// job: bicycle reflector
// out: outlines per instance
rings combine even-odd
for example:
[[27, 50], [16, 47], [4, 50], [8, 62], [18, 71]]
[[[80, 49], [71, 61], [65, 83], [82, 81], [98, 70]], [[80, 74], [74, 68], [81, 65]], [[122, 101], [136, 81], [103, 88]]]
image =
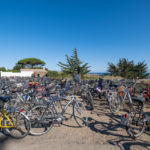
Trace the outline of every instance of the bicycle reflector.
[[127, 114], [126, 115], [125, 113], [124, 118], [127, 118]]
[[23, 112], [24, 110], [24, 108], [21, 108], [20, 112]]

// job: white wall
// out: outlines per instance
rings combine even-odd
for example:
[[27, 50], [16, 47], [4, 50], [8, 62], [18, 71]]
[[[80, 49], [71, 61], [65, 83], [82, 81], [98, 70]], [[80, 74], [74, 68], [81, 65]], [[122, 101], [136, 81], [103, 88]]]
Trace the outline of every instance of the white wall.
[[28, 71], [14, 72], [2, 72], [1, 70], [1, 77], [31, 77], [33, 73], [33, 71]]

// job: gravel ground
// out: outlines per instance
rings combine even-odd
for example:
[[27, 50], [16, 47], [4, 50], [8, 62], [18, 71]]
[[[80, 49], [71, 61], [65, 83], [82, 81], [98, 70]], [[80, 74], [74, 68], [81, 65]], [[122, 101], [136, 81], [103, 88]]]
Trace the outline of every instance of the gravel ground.
[[64, 122], [62, 126], [56, 125], [48, 133], [42, 136], [28, 136], [25, 138], [20, 140], [16, 140], [6, 136], [2, 134], [0, 134], [0, 150], [71, 150], [101, 150], [99, 149], [106, 150], [149, 150], [150, 148], [150, 137], [148, 133], [143, 134], [141, 137], [135, 140], [131, 139], [127, 134], [124, 128], [120, 124], [120, 116], [121, 116], [122, 112], [119, 113], [121, 115], [116, 115], [112, 115], [109, 110], [106, 101], [95, 100], [95, 108], [94, 112], [88, 111], [89, 119], [89, 124], [87, 127], [79, 128], [75, 122], [73, 118], [71, 120]]

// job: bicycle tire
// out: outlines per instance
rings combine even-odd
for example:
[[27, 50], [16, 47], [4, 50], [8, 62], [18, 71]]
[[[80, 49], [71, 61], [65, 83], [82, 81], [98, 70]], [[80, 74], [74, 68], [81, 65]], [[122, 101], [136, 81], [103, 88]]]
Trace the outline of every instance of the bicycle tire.
[[31, 125], [30, 134], [34, 136], [39, 136], [45, 134], [53, 127], [53, 123], [52, 122], [50, 123], [44, 124], [46, 123], [40, 123], [39, 120], [42, 120], [43, 122], [45, 121], [49, 121], [46, 118], [46, 116], [51, 115], [53, 115], [53, 112], [51, 108], [47, 108], [47, 105], [38, 105], [34, 107], [29, 111], [29, 113], [27, 114], [30, 119], [30, 120]]
[[87, 125], [88, 121], [88, 117], [87, 112], [85, 108], [85, 107], [82, 102], [76, 102], [75, 104], [74, 102], [73, 108], [73, 112], [74, 118], [76, 122], [79, 126], [79, 127], [83, 127]]
[[108, 99], [109, 108], [112, 113], [118, 113], [120, 110], [120, 100], [118, 96], [119, 95], [114, 95], [109, 98]]
[[140, 115], [136, 113], [132, 113], [132, 114], [129, 119], [128, 124], [126, 127], [126, 131], [130, 137], [135, 138], [136, 138], [142, 135], [145, 130], [146, 123], [142, 120], [144, 119], [140, 117], [142, 116], [137, 117], [136, 115]]
[[94, 110], [94, 103], [92, 94], [89, 92], [88, 92], [86, 96], [86, 98], [87, 98], [90, 105], [91, 110]]
[[[12, 137], [18, 139], [24, 138], [25, 137], [29, 134], [30, 130], [30, 121], [25, 114], [18, 112], [13, 113], [7, 114], [7, 115], [9, 118], [13, 123], [16, 127], [4, 128], [4, 131], [10, 135]], [[3, 122], [4, 126], [7, 126], [9, 123], [7, 119], [5, 118], [4, 117]], [[19, 134], [16, 133], [21, 133]]]

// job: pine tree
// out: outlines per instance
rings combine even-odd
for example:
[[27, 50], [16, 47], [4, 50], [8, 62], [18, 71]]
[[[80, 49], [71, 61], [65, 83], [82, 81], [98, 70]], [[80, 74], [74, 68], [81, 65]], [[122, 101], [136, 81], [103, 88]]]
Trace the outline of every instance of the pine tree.
[[121, 76], [122, 77], [131, 79], [132, 78], [138, 78], [136, 77], [142, 78], [146, 78], [148, 76], [147, 71], [148, 68], [146, 63], [143, 61], [144, 62], [139, 62], [136, 64], [135, 65], [133, 61], [128, 61], [127, 59], [123, 58], [124, 59], [120, 59], [118, 63], [117, 64], [117, 65], [112, 64], [114, 63], [108, 63], [108, 72], [109, 72], [113, 75], [117, 76]]
[[76, 47], [73, 52], [73, 55], [69, 57], [70, 56], [66, 55], [66, 63], [58, 62], [58, 66], [61, 68], [62, 72], [67, 73], [65, 74], [70, 74], [71, 76], [75, 76], [73, 75], [78, 74], [82, 76], [85, 74], [86, 74], [91, 71], [89, 70], [90, 66], [88, 66], [88, 63], [84, 63], [83, 65], [83, 62], [79, 59]]
[[27, 68], [41, 67], [45, 65], [45, 62], [39, 59], [35, 58], [24, 58], [26, 59], [19, 60], [16, 65], [18, 68], [18, 66], [22, 68], [28, 67]]

